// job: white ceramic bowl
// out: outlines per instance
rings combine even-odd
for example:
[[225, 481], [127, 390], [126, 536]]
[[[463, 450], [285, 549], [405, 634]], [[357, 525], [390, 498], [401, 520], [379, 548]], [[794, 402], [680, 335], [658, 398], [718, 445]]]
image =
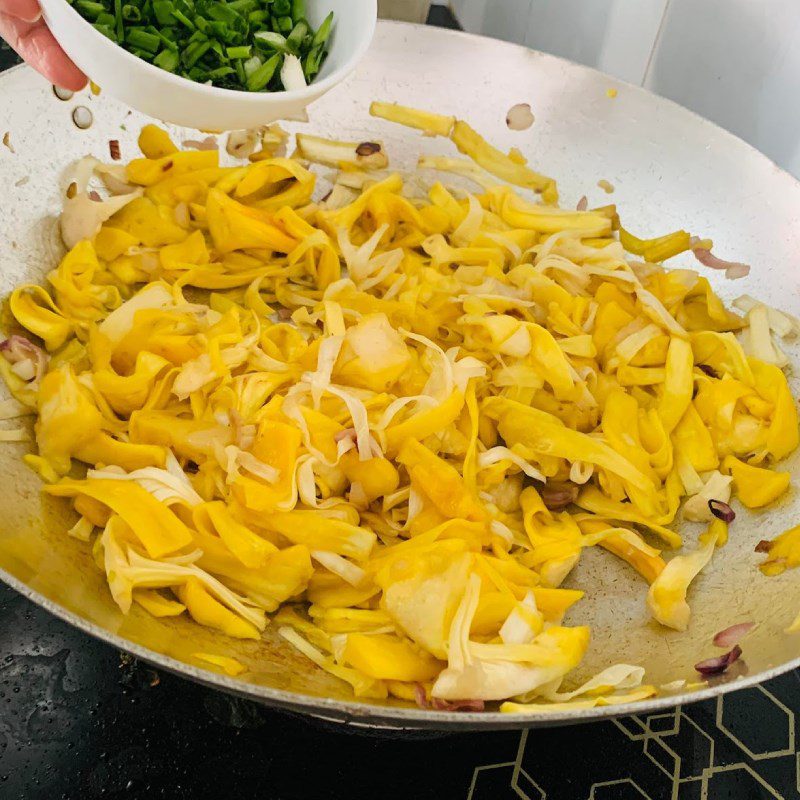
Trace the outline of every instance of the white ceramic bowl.
[[329, 45], [329, 54], [320, 73], [308, 87], [300, 91], [255, 93], [222, 89], [193, 82], [156, 67], [129, 53], [96, 30], [64, 0], [40, 0], [44, 18], [59, 43], [80, 69], [105, 91], [132, 107], [154, 118], [184, 126], [213, 132], [251, 128], [300, 115], [306, 107], [344, 79], [364, 55], [372, 39], [377, 19], [377, 0], [308, 0], [308, 19], [315, 29], [331, 10], [335, 15], [335, 22]]

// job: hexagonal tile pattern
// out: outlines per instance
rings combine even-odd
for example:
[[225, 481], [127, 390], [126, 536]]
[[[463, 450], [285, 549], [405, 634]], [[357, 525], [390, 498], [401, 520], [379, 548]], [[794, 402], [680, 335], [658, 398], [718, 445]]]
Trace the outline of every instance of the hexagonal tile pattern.
[[[762, 685], [733, 695], [723, 696], [718, 699], [716, 723], [718, 728], [730, 738], [751, 758], [755, 760], [791, 755], [795, 750], [795, 714]], [[758, 719], [761, 723], [756, 727], [752, 723], [752, 719]]]

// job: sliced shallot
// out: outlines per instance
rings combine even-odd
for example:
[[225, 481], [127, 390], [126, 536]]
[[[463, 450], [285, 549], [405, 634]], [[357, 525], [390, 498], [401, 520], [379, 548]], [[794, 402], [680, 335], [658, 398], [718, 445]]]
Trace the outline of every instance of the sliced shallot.
[[356, 436], [356, 432], [355, 428], [352, 427], [341, 430], [334, 435], [334, 441], [337, 443], [348, 439], [355, 442]]
[[712, 253], [711, 250], [696, 245], [697, 239], [692, 239], [692, 251], [696, 259], [703, 265], [709, 268], [719, 270], [724, 270], [728, 279], [736, 279], [747, 276], [750, 271], [750, 266], [744, 263], [727, 261], [719, 258]]
[[423, 709], [428, 709], [429, 705], [425, 689], [420, 683], [416, 683], [414, 687], [414, 695], [417, 706]]
[[720, 500], [710, 499], [708, 502], [709, 509], [714, 516], [724, 522], [729, 523], [733, 522], [735, 518], [735, 513], [729, 504]]
[[717, 633], [713, 639], [713, 644], [718, 647], [727, 648], [731, 648], [738, 644], [747, 633], [754, 627], [755, 623], [751, 622], [743, 622], [731, 626]]
[[209, 151], [218, 150], [219, 145], [215, 136], [210, 135], [201, 140], [187, 140], [183, 142], [183, 148], [194, 149], [200, 151]]
[[[45, 351], [23, 336], [13, 335], [0, 343], [0, 352], [7, 361], [16, 367], [15, 373], [27, 380], [39, 381], [46, 370], [49, 357]], [[23, 377], [27, 375], [31, 377]]]
[[694, 668], [703, 675], [708, 676], [719, 675], [723, 673], [735, 662], [739, 659], [742, 654], [742, 650], [740, 646], [736, 645], [728, 652], [718, 657], [707, 659], [696, 664]]

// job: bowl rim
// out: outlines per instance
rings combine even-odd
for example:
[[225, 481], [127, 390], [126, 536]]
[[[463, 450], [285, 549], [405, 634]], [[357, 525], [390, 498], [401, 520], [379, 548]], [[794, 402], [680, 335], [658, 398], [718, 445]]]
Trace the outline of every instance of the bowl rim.
[[[281, 102], [286, 103], [304, 100], [310, 102], [317, 98], [342, 81], [356, 66], [366, 53], [374, 37], [378, 17], [377, 0], [356, 0], [365, 4], [364, 12], [369, 18], [367, 32], [345, 63], [322, 80], [308, 84], [304, 89], [299, 90], [271, 92], [252, 92], [235, 89], [226, 89], [197, 82], [162, 69], [129, 52], [123, 47], [113, 42], [98, 31], [65, 0], [49, 0], [49, 3], [61, 5], [86, 31], [87, 36], [92, 37], [104, 47], [108, 45], [119, 51], [120, 58], [132, 68], [142, 69], [155, 78], [160, 78], [178, 88], [186, 89], [191, 86], [192, 90], [211, 98], [235, 98], [238, 102], [257, 105]], [[87, 76], [91, 80], [95, 79], [91, 76]]]

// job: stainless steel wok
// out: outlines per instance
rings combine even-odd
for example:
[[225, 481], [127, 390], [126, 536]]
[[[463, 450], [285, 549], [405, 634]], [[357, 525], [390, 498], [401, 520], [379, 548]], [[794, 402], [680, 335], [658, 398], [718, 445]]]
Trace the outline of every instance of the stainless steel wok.
[[[800, 184], [742, 141], [670, 102], [586, 68], [516, 46], [458, 33], [394, 23], [381, 23], [369, 54], [355, 75], [311, 108], [309, 130], [343, 139], [383, 138], [396, 165], [412, 167], [419, 152], [452, 153], [452, 145], [368, 117], [369, 101], [378, 98], [437, 110], [466, 118], [500, 148], [519, 147], [537, 167], [558, 179], [565, 206], [587, 193], [592, 203], [614, 201], [635, 232], [648, 237], [683, 227], [713, 238], [719, 255], [754, 265], [748, 279], [732, 282], [708, 275], [726, 299], [745, 292], [800, 315]], [[0, 577], [35, 602], [80, 629], [163, 668], [268, 705], [363, 725], [430, 728], [503, 728], [570, 723], [633, 711], [631, 706], [526, 716], [430, 712], [390, 702], [382, 704], [354, 700], [348, 687], [318, 670], [269, 629], [260, 643], [234, 641], [185, 620], [158, 621], [135, 607], [127, 618], [114, 606], [103, 575], [93, 565], [87, 546], [66, 536], [71, 514], [62, 501], [41, 497], [37, 478], [20, 462], [25, 445], [4, 444], [0, 450], [0, 483], [3, 500], [0, 528]], [[800, 664], [800, 637], [782, 633], [800, 609], [800, 573], [767, 579], [758, 570], [754, 544], [779, 533], [800, 518], [796, 490], [779, 507], [759, 514], [739, 513], [728, 542], [690, 592], [694, 616], [688, 633], [667, 632], [649, 621], [644, 604], [645, 586], [628, 567], [602, 552], [588, 552], [569, 583], [589, 590], [568, 621], [592, 625], [592, 644], [578, 679], [620, 660], [646, 667], [649, 683], [664, 684], [680, 679], [698, 680], [691, 665], [716, 653], [710, 641], [716, 631], [746, 619], [759, 623], [744, 645], [745, 674], [723, 683], [640, 703], [635, 712], [649, 712], [754, 684]], [[7, 131], [15, 152], [0, 146], [0, 278], [3, 295], [19, 282], [39, 280], [61, 254], [54, 218], [60, 206], [63, 167], [87, 152], [107, 159], [109, 139], [120, 139], [124, 159], [135, 155], [135, 138], [144, 120], [104, 95], [62, 101], [28, 68], [16, 68], [0, 78], [0, 133]], [[236, 680], [201, 668], [191, 654], [199, 651], [233, 655], [250, 671]], [[504, 122], [509, 107], [529, 101], [537, 120], [525, 133], [511, 132]], [[88, 131], [79, 131], [70, 120], [73, 106], [88, 105], [96, 120]], [[603, 178], [617, 187], [610, 199], [596, 185]]]

